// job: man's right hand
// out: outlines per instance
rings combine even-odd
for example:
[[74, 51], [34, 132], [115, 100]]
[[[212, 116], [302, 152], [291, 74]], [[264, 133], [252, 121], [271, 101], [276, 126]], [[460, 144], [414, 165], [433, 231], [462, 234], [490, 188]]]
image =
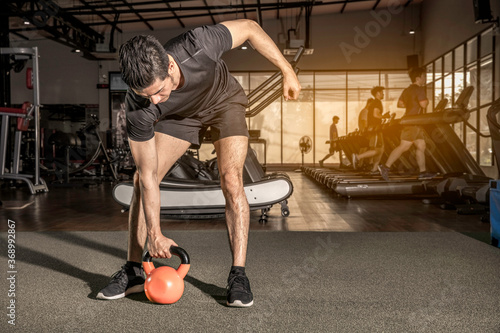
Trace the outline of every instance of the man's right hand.
[[171, 245], [178, 246], [173, 240], [166, 237], [162, 235], [160, 235], [154, 238], [149, 236], [148, 240], [148, 250], [152, 258], [171, 258], [172, 254], [170, 252]]

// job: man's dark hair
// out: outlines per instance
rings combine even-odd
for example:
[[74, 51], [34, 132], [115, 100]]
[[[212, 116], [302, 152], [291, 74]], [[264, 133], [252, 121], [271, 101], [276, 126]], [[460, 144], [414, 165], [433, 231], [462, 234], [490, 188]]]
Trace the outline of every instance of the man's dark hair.
[[371, 89], [371, 93], [375, 98], [376, 93], [383, 91], [385, 88], [381, 86], [377, 86]]
[[167, 53], [162, 45], [155, 37], [151, 36], [140, 35], [132, 38], [122, 45], [119, 50], [119, 60], [120, 70], [124, 81], [130, 88], [141, 91], [154, 83], [157, 79], [164, 80], [168, 75], [168, 69], [169, 59]]
[[414, 83], [418, 77], [419, 77], [423, 74], [427, 72], [426, 71], [424, 68], [420, 67], [415, 67], [417, 68], [411, 68], [408, 73], [412, 83]]
[[332, 119], [333, 121], [341, 119], [337, 116], [334, 116]]

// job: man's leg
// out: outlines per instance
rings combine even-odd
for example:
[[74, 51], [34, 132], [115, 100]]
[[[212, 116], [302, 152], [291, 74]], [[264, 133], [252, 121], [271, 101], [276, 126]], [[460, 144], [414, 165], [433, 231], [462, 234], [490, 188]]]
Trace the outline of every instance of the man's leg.
[[244, 136], [233, 136], [220, 139], [214, 143], [217, 153], [219, 171], [222, 190], [226, 201], [226, 221], [231, 249], [233, 258], [233, 264], [229, 273], [227, 289], [227, 305], [235, 307], [248, 307], [253, 305], [253, 295], [251, 291], [250, 284], [245, 271], [246, 257], [248, 241], [249, 227], [249, 206], [243, 186], [243, 169], [248, 147], [248, 138]]
[[249, 206], [243, 186], [243, 168], [247, 153], [248, 142], [248, 138], [243, 136], [234, 136], [221, 139], [214, 143], [216, 150], [222, 191], [226, 200], [226, 221], [233, 258], [233, 265], [245, 267], [248, 237], [249, 223]]
[[421, 139], [418, 139], [414, 141], [414, 142], [416, 150], [415, 155], [416, 155], [416, 159], [419, 169], [420, 173], [424, 173], [426, 171], [426, 167], [425, 154], [426, 144], [425, 140]]
[[393, 150], [389, 156], [385, 164], [385, 166], [389, 167], [390, 168], [394, 162], [400, 158], [402, 154], [408, 150], [414, 142], [403, 140], [401, 140], [400, 145]]
[[325, 160], [331, 157], [331, 155], [332, 157], [334, 153], [330, 153], [328, 154], [324, 157], [324, 158], [319, 161], [320, 167], [322, 167]]
[[[128, 253], [127, 260], [134, 262], [142, 262], [142, 253], [147, 237], [147, 233], [140, 191], [138, 171], [134, 175], [134, 192], [130, 207], [129, 216], [129, 230]], [[190, 146], [189, 142], [164, 134], [156, 132], [155, 137], [156, 145], [158, 153], [158, 181], [160, 182], [171, 167], [185, 152]]]
[[382, 157], [384, 150], [384, 148], [382, 147], [378, 147], [374, 150], [376, 150], [376, 155], [373, 156], [373, 163], [372, 167], [371, 172], [377, 172], [378, 168], [378, 166]]
[[356, 155], [357, 159], [361, 160], [362, 159], [374, 157], [377, 153], [377, 152], [376, 148], [371, 148], [371, 149], [364, 152], [358, 155], [357, 153]]
[[[97, 298], [109, 300], [122, 298], [129, 294], [143, 291], [144, 275], [141, 265], [143, 248], [147, 238], [147, 233], [146, 226], [142, 204], [138, 173], [136, 172], [134, 176], [134, 190], [129, 213], [129, 234], [127, 263], [118, 271], [114, 274], [112, 279], [107, 286], [97, 294]], [[190, 144], [189, 142], [175, 138], [166, 134], [156, 133], [155, 138], [158, 153], [158, 181], [160, 182], [166, 173], [175, 162], [186, 150]]]
[[413, 143], [414, 142], [403, 140], [401, 140], [400, 145], [393, 150], [390, 154], [385, 164], [382, 164], [378, 165], [378, 168], [382, 177], [385, 179], [383, 180], [389, 181], [389, 174], [390, 168], [395, 161], [400, 158], [400, 156], [410, 148]]

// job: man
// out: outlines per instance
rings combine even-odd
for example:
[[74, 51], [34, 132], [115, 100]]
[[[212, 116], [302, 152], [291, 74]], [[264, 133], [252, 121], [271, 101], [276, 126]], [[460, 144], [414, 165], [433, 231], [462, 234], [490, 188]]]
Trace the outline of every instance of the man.
[[359, 165], [360, 160], [367, 158], [373, 158], [372, 168], [370, 172], [378, 174], [378, 166], [384, 150], [383, 137], [380, 131], [380, 125], [382, 124], [383, 112], [383, 107], [382, 100], [384, 97], [384, 87], [376, 86], [370, 91], [374, 99], [370, 98], [367, 103], [367, 123], [366, 130], [368, 130], [367, 138], [369, 142], [369, 149], [366, 151], [360, 154], [353, 153], [352, 158], [353, 168], [356, 169]]
[[373, 98], [369, 98], [365, 106], [360, 112], [358, 116], [358, 128], [360, 133], [363, 133], [366, 129], [368, 125], [368, 111], [370, 107], [371, 103], [375, 100]]
[[163, 235], [160, 226], [160, 204], [159, 183], [173, 164], [193, 144], [199, 144], [200, 133], [207, 127], [211, 126], [212, 138], [217, 153], [221, 187], [226, 200], [226, 220], [233, 261], [228, 280], [227, 306], [247, 307], [253, 305], [253, 297], [245, 270], [249, 225], [249, 207], [243, 186], [242, 173], [248, 145], [248, 132], [245, 121], [246, 97], [242, 88], [230, 74], [226, 65], [221, 59], [222, 54], [249, 41], [258, 52], [280, 69], [283, 74], [283, 90], [285, 100], [297, 98], [301, 88], [294, 70], [271, 39], [256, 22], [249, 20], [226, 21], [213, 26], [199, 27], [170, 40], [164, 47], [152, 36], [136, 36], [120, 47], [120, 66], [123, 78], [129, 87], [127, 94], [127, 130], [131, 150], [137, 169], [134, 179], [134, 193], [129, 214], [129, 238], [127, 263], [114, 276], [109, 285], [98, 293], [97, 299], [115, 299], [143, 290], [144, 279], [141, 264], [143, 247], [147, 239], [147, 249], [153, 258], [171, 258], [170, 247], [177, 243]]
[[[332, 123], [330, 127], [329, 134], [330, 140], [326, 142], [328, 143], [329, 142], [330, 144], [329, 153], [322, 159], [319, 162], [320, 167], [323, 167], [323, 164], [325, 160], [334, 155], [334, 154], [337, 149], [337, 145], [336, 140], [338, 137], [338, 133], [336, 125], [337, 125], [339, 121], [339, 117], [335, 115], [332, 119]], [[342, 158], [340, 155], [340, 163], [342, 163]]]
[[[382, 177], [389, 182], [389, 173], [391, 165], [405, 152], [413, 145], [415, 145], [416, 151], [416, 159], [420, 173], [418, 179], [428, 179], [433, 178], [435, 174], [426, 172], [425, 153], [426, 145], [424, 137], [424, 130], [419, 126], [404, 126], [401, 133], [399, 146], [392, 151], [384, 165], [379, 165], [379, 170]], [[398, 101], [398, 107], [407, 109], [404, 116], [423, 114], [428, 104], [428, 100], [426, 96], [425, 86], [426, 82], [426, 72], [424, 68], [412, 68], [409, 72], [409, 76], [411, 80], [412, 84], [403, 91]]]

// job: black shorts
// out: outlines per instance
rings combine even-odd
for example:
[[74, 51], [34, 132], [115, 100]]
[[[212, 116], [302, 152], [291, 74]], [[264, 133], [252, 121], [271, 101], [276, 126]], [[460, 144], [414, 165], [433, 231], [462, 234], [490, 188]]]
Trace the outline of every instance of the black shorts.
[[174, 115], [163, 118], [155, 124], [155, 132], [166, 134], [189, 142], [195, 145], [200, 145], [205, 132], [209, 126], [211, 130], [211, 141], [215, 142], [223, 138], [234, 136], [249, 136], [245, 115], [246, 109], [243, 105], [235, 103], [229, 103], [224, 106], [216, 110], [213, 109], [204, 111], [192, 117], [187, 118]]

